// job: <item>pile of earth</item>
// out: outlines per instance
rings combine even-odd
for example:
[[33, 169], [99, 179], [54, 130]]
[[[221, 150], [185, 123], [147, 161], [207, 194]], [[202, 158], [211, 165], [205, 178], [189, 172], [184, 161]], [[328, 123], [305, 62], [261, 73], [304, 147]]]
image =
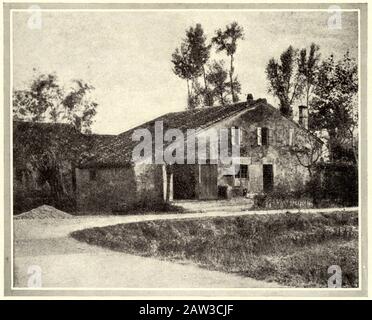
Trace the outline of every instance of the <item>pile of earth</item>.
[[72, 218], [73, 216], [65, 212], [48, 205], [43, 205], [29, 211], [15, 216], [15, 219], [61, 219]]

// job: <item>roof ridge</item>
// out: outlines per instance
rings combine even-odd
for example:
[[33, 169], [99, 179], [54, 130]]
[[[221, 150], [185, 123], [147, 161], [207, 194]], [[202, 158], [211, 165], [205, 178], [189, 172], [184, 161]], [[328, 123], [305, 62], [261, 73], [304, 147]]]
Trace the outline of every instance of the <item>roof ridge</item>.
[[207, 129], [219, 122], [245, 112], [255, 110], [261, 104], [266, 102], [262, 99], [241, 102], [226, 106], [220, 106], [201, 109], [167, 113], [160, 116], [119, 134], [110, 141], [103, 143], [97, 150], [93, 158], [80, 165], [87, 167], [91, 165], [100, 166], [128, 163], [131, 149], [133, 148], [133, 141], [131, 135], [136, 129], [143, 129], [154, 130], [156, 120], [164, 120], [165, 124], [165, 130], [175, 128], [177, 128], [184, 132], [188, 129], [195, 129], [196, 133]]
[[[200, 112], [202, 112], [208, 109], [212, 109], [211, 110], [219, 108], [222, 109], [227, 109], [236, 106], [240, 105], [242, 106], [247, 104], [246, 100], [241, 102], [239, 102], [232, 104], [231, 104], [224, 106], [218, 105], [220, 106], [210, 106], [206, 108], [199, 108], [190, 110], [176, 111], [166, 113], [146, 122], [129, 129], [118, 134], [117, 136], [124, 135], [124, 134], [136, 129], [145, 127], [147, 125], [151, 123], [156, 121], [156, 120], [161, 118], [165, 118], [166, 116], [179, 114], [196, 113], [195, 111]], [[262, 101], [257, 101], [260, 99], [254, 101], [254, 106], [257, 102], [261, 102]]]

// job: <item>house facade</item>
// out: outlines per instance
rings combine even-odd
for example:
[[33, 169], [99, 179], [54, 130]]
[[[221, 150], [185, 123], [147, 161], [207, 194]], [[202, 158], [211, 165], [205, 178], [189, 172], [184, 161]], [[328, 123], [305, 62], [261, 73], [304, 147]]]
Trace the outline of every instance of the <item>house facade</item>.
[[[162, 202], [168, 197], [175, 200], [208, 200], [233, 197], [242, 197], [252, 194], [267, 193], [282, 185], [294, 190], [305, 183], [308, 178], [308, 169], [299, 162], [298, 156], [293, 152], [293, 146], [306, 144], [309, 139], [316, 139], [307, 129], [307, 115], [302, 113], [301, 124], [282, 116], [279, 111], [267, 103], [265, 99], [258, 99], [223, 107], [213, 107], [167, 114], [121, 134], [111, 141], [99, 147], [93, 157], [81, 163], [76, 170], [76, 189], [77, 207], [79, 211], [121, 211], [133, 207], [145, 205], [151, 206]], [[136, 129], [146, 129], [153, 134], [157, 122], [162, 122], [164, 130], [177, 129], [187, 137], [182, 141], [185, 161], [171, 165], [151, 162], [135, 162], [132, 158], [133, 149], [138, 145], [138, 141], [133, 141], [132, 137]], [[228, 148], [239, 147], [239, 154], [231, 165], [222, 162], [210, 148], [211, 143], [210, 132], [221, 132], [223, 128], [227, 132]], [[185, 160], [189, 136], [187, 134], [191, 128], [198, 148], [200, 140], [209, 141], [206, 148], [205, 156], [201, 156], [198, 152], [194, 163]], [[156, 147], [151, 152], [151, 159], [154, 160]], [[221, 135], [214, 136], [215, 139], [221, 140]]]

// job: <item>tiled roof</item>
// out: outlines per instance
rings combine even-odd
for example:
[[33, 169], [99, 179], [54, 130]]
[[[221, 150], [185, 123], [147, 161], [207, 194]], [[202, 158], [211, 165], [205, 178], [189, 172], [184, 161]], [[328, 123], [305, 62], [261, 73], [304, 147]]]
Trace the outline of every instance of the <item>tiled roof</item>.
[[259, 99], [254, 101], [237, 103], [229, 106], [221, 107], [210, 107], [180, 112], [175, 112], [166, 114], [143, 124], [120, 134], [113, 139], [108, 143], [104, 143], [99, 146], [95, 155], [91, 159], [86, 159], [81, 163], [80, 167], [110, 167], [121, 166], [130, 163], [132, 156], [132, 150], [139, 142], [131, 140], [135, 129], [147, 129], [153, 134], [156, 121], [163, 121], [163, 125], [164, 131], [170, 129], [179, 129], [184, 132], [188, 129], [200, 129], [207, 128], [223, 119], [230, 117], [246, 109], [262, 103], [265, 99]]
[[13, 150], [16, 156], [24, 156], [22, 151], [25, 147], [29, 148], [31, 153], [42, 153], [45, 146], [51, 147], [59, 145], [68, 151], [72, 151], [72, 149], [76, 149], [77, 152], [87, 152], [90, 154], [94, 154], [99, 146], [109, 143], [116, 135], [84, 134], [75, 129], [74, 125], [63, 123], [37, 122], [19, 121], [13, 121]]

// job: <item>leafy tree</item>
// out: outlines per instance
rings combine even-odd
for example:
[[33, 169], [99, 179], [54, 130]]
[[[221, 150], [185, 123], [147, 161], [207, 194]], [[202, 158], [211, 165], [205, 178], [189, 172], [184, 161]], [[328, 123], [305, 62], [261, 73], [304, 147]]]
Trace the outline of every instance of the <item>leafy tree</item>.
[[300, 165], [307, 169], [311, 179], [313, 177], [315, 165], [323, 158], [324, 154], [323, 145], [321, 141], [316, 136], [314, 131], [312, 134], [298, 135], [296, 137], [297, 141], [294, 144], [290, 149], [291, 153], [295, 155]]
[[32, 81], [29, 89], [23, 90], [15, 90], [13, 94], [13, 113], [16, 120], [39, 122], [69, 123], [74, 125], [79, 131], [90, 132], [90, 128], [96, 113], [97, 103], [90, 98], [89, 94], [94, 88], [88, 84], [81, 80], [73, 80], [74, 86], [68, 91], [59, 85], [56, 75], [52, 74], [42, 74], [37, 76]]
[[[74, 169], [82, 153], [88, 149], [89, 137], [80, 132], [90, 133], [90, 128], [96, 112], [97, 103], [91, 99], [90, 92], [95, 88], [81, 80], [74, 80], [72, 87], [66, 90], [58, 84], [56, 74], [42, 74], [35, 77], [31, 83], [29, 89], [23, 90], [15, 90], [13, 96], [13, 108], [14, 120], [28, 121], [15, 123], [14, 146], [13, 151], [15, 159], [15, 166], [18, 171], [28, 176], [31, 170], [37, 172], [38, 181], [42, 185], [47, 184], [50, 188], [50, 193], [56, 206], [63, 209], [67, 206], [73, 206], [75, 196], [67, 191], [68, 180], [63, 177], [67, 171], [74, 177]], [[41, 126], [40, 122], [44, 122]]]
[[16, 120], [25, 120], [32, 121], [35, 120], [36, 122], [41, 115], [37, 113], [35, 109], [33, 113], [32, 111], [37, 104], [34, 100], [29, 91], [25, 90], [16, 90], [13, 94], [13, 119]]
[[243, 27], [239, 26], [237, 22], [230, 23], [232, 24], [226, 26], [225, 30], [218, 29], [215, 33], [215, 35], [212, 39], [212, 43], [216, 45], [217, 49], [217, 52], [225, 51], [230, 58], [230, 70], [229, 74], [230, 78], [230, 87], [232, 99], [233, 103], [238, 101], [238, 97], [237, 93], [234, 89], [234, 81], [238, 81], [234, 76], [234, 54], [236, 53], [237, 45], [237, 41], [244, 38]]
[[[228, 80], [228, 72], [224, 67], [223, 61], [214, 61], [210, 66], [209, 64], [208, 72], [206, 77], [207, 81], [210, 85], [213, 98], [217, 100], [220, 105], [225, 105], [229, 103], [228, 95], [231, 94], [231, 84]], [[235, 77], [233, 84], [234, 92], [239, 93], [241, 89], [240, 84]]]
[[[201, 24], [196, 24], [195, 28], [191, 26], [186, 32], [186, 40], [190, 48], [190, 54], [192, 63], [197, 69], [194, 79], [194, 86], [199, 90], [195, 92], [194, 96], [200, 96], [204, 100], [199, 103], [205, 102], [203, 104], [209, 106], [213, 104], [213, 99], [212, 94], [208, 87], [206, 79], [206, 73], [205, 66], [208, 61], [210, 57], [210, 53], [211, 45], [207, 43], [207, 39]], [[204, 82], [204, 87], [202, 90], [197, 82], [196, 77], [200, 76], [200, 72], [202, 74]]]
[[207, 88], [205, 65], [209, 61], [211, 45], [206, 44], [207, 39], [202, 28], [201, 24], [196, 24], [196, 27], [190, 27], [186, 32], [186, 42], [190, 49], [190, 56], [192, 63], [196, 68], [196, 76], [201, 72], [203, 76], [205, 89]]
[[191, 86], [192, 89], [191, 92], [188, 103], [189, 107], [189, 109], [194, 109], [203, 105], [203, 102], [205, 102], [205, 90], [201, 85], [198, 80], [199, 79], [193, 79]]
[[[176, 49], [172, 55], [173, 70], [176, 75], [183, 79], [186, 79], [188, 92], [188, 108], [195, 108], [198, 103], [201, 94], [206, 105], [211, 104], [210, 92], [207, 85], [205, 69], [205, 65], [209, 59], [211, 46], [206, 43], [207, 39], [205, 35], [202, 27], [199, 23], [194, 27], [190, 27], [186, 32], [186, 36], [183, 40], [180, 47]], [[202, 75], [203, 75], [204, 83], [204, 88], [201, 89], [196, 79]], [[192, 88], [197, 88], [198, 91], [193, 92]]]
[[61, 112], [59, 109], [59, 102], [62, 96], [62, 92], [60, 87], [58, 84], [56, 75], [52, 74], [44, 75], [44, 74], [39, 75], [31, 82], [30, 89], [19, 91], [14, 91], [13, 98], [13, 110], [17, 119], [21, 119], [26, 118], [32, 121], [44, 121], [47, 116], [52, 122], [56, 120]]
[[[15, 122], [13, 129], [13, 161], [16, 172], [27, 180], [34, 179], [35, 173], [39, 185], [45, 185], [49, 186], [49, 195], [53, 201], [50, 204], [64, 210], [73, 210], [75, 204], [72, 178], [74, 175], [74, 169], [78, 162], [82, 153], [90, 150], [92, 142], [88, 135], [84, 135], [79, 132], [72, 126], [68, 124], [55, 123], [19, 122]], [[16, 178], [14, 182], [17, 200], [15, 204], [21, 212], [25, 210], [32, 209], [22, 200], [26, 200], [22, 182], [19, 186]]]
[[67, 112], [66, 116], [69, 123], [73, 124], [78, 130], [86, 133], [90, 133], [92, 131], [90, 129], [93, 122], [93, 118], [96, 114], [96, 108], [98, 104], [89, 98], [89, 93], [95, 88], [81, 80], [74, 80], [74, 84], [75, 86], [71, 88], [71, 91], [67, 93], [63, 99], [62, 104]]
[[188, 108], [193, 108], [190, 104], [191, 98], [192, 100], [191, 93], [190, 83], [197, 73], [197, 66], [194, 65], [191, 58], [190, 49], [187, 44], [183, 42], [180, 47], [175, 49], [174, 53], [172, 54], [173, 72], [182, 79], [185, 79], [187, 83], [188, 103]]
[[340, 160], [346, 149], [350, 149], [350, 145], [354, 145], [355, 128], [357, 125], [356, 102], [356, 98], [358, 91], [358, 73], [356, 61], [349, 56], [349, 51], [339, 61], [335, 61], [333, 54], [321, 63], [315, 85], [313, 91], [314, 96], [311, 103], [311, 126], [316, 130], [325, 130], [328, 134], [328, 142], [331, 161]]
[[309, 108], [311, 91], [316, 81], [317, 76], [318, 66], [320, 59], [319, 46], [313, 43], [312, 43], [309, 50], [308, 55], [306, 48], [301, 49], [299, 59], [298, 66], [298, 70], [299, 74], [303, 77], [305, 93], [306, 97], [306, 107]]
[[297, 69], [297, 59], [298, 51], [291, 46], [290, 46], [280, 55], [280, 61], [276, 61], [274, 58], [270, 59], [266, 69], [266, 73], [269, 84], [269, 92], [279, 99], [279, 106], [282, 114], [287, 117], [291, 117], [293, 113], [293, 104], [296, 99], [302, 96], [304, 83]]

